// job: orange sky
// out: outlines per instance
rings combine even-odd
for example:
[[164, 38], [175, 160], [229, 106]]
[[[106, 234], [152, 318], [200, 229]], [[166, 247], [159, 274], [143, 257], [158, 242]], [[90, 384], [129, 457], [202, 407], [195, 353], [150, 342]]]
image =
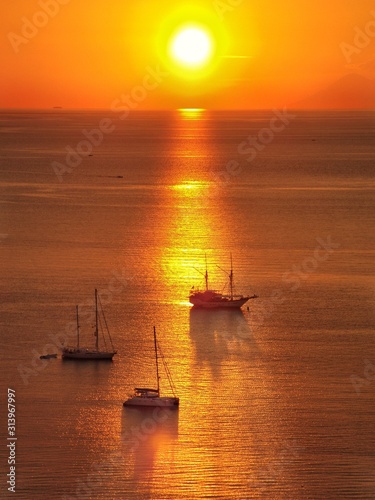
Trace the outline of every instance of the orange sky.
[[[171, 109], [183, 107], [203, 107], [217, 109], [242, 109], [280, 107], [297, 102], [325, 87], [346, 74], [356, 72], [374, 80], [375, 34], [375, 7], [372, 0], [268, 0], [219, 0], [184, 2], [161, 0], [19, 0], [7, 3], [0, 20], [3, 43], [0, 86], [0, 107], [15, 107], [50, 108], [57, 105], [66, 108], [106, 108], [118, 106], [122, 98], [134, 91], [138, 101], [133, 101], [134, 109]], [[169, 32], [188, 20], [205, 22], [219, 48], [215, 62], [202, 77], [192, 80], [187, 75], [165, 71], [167, 58], [164, 45]], [[353, 46], [356, 27], [368, 30], [367, 40], [362, 38]], [[344, 57], [342, 43], [350, 44], [356, 50]], [[36, 28], [30, 25], [25, 33], [25, 18], [39, 24]], [[151, 67], [151, 73], [161, 71], [160, 77], [147, 77], [150, 72]], [[43, 3], [50, 13], [41, 15]]]

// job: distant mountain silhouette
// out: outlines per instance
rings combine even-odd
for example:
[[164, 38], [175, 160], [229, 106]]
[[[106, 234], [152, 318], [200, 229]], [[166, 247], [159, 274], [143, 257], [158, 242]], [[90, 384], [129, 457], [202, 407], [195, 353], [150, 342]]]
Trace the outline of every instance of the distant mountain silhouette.
[[375, 81], [369, 79], [357, 74], [353, 73], [341, 78], [326, 88], [309, 97], [290, 106], [291, 108], [308, 109], [375, 109]]

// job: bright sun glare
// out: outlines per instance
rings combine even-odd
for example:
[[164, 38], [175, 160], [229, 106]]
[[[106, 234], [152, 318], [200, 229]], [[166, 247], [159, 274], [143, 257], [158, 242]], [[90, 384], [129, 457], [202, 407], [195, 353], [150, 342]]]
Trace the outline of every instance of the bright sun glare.
[[201, 28], [197, 27], [185, 27], [176, 34], [171, 41], [170, 48], [170, 52], [173, 59], [178, 63], [188, 68], [192, 68], [192, 69], [204, 66], [209, 60], [212, 54], [212, 41], [208, 32]]

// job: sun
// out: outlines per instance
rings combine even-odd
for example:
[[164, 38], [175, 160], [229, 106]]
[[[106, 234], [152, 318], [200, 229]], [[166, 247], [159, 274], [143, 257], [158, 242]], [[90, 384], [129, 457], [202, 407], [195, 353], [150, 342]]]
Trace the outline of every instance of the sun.
[[[155, 52], [160, 63], [171, 76], [168, 83], [174, 92], [190, 94], [194, 91], [200, 92], [203, 87], [198, 87], [201, 83], [205, 85], [205, 89], [212, 85], [216, 85], [219, 79], [210, 79], [223, 63], [228, 49], [228, 35], [224, 25], [213, 11], [197, 6], [197, 2], [190, 0], [188, 4], [181, 5], [164, 17], [155, 34]], [[180, 85], [184, 80], [186, 85]]]
[[200, 68], [209, 63], [213, 52], [213, 42], [208, 30], [195, 26], [190, 26], [179, 29], [170, 41], [169, 50], [170, 55], [175, 62], [187, 68], [196, 69]]

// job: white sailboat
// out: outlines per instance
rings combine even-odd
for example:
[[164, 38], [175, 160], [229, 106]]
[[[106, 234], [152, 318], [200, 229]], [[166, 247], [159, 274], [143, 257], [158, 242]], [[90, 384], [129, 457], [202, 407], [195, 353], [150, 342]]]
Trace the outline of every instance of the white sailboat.
[[[76, 307], [77, 337], [77, 345], [73, 347], [67, 346], [62, 348], [62, 358], [67, 359], [90, 360], [112, 360], [113, 356], [118, 352], [114, 350], [112, 341], [102, 306], [101, 307], [101, 314], [111, 345], [111, 350], [103, 349], [99, 350], [99, 323], [101, 323], [99, 312], [98, 303], [101, 299], [96, 288], [95, 290], [95, 332], [94, 334], [96, 338], [95, 343], [95, 348], [86, 348], [80, 346], [80, 336], [79, 313], [78, 304]], [[105, 343], [104, 330], [103, 332], [103, 339]]]
[[203, 291], [191, 289], [189, 298], [190, 304], [191, 302], [195, 308], [208, 308], [212, 309], [217, 308], [231, 308], [238, 309], [242, 307], [248, 300], [258, 298], [255, 294], [251, 296], [238, 295], [234, 293], [234, 280], [232, 256], [230, 254], [231, 266], [230, 273], [226, 273], [229, 277], [229, 294], [223, 294], [217, 290], [209, 289], [208, 281], [207, 258], [206, 259], [206, 270], [204, 275], [205, 279], [205, 290]]
[[[155, 326], [154, 328], [154, 344], [156, 367], [157, 388], [135, 388], [132, 396], [123, 403], [123, 406], [129, 407], [133, 406], [144, 407], [179, 407], [179, 399], [175, 393], [175, 388], [167, 365], [157, 340]], [[160, 351], [165, 370], [173, 395], [174, 396], [160, 396], [160, 380], [158, 359], [159, 361], [158, 351]]]

